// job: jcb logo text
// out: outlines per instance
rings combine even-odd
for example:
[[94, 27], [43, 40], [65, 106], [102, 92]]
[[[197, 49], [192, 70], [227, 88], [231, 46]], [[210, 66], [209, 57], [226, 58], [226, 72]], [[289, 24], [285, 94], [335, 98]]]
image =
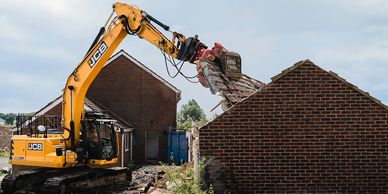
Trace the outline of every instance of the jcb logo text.
[[99, 47], [91, 57], [88, 61], [89, 66], [92, 68], [101, 57], [103, 53], [107, 50], [107, 46], [103, 41], [102, 43]]
[[43, 149], [43, 145], [40, 143], [28, 143], [28, 150], [38, 151], [42, 151]]

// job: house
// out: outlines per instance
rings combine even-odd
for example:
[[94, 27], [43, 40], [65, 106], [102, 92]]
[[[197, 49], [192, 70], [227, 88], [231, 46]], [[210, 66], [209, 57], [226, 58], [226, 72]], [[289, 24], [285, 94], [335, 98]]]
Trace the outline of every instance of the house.
[[[125, 166], [131, 163], [142, 163], [160, 161], [167, 162], [167, 132], [169, 128], [176, 128], [176, 117], [177, 103], [180, 99], [180, 91], [127, 53], [121, 50], [109, 59], [107, 63], [91, 85], [87, 93], [84, 105], [84, 110], [89, 111], [100, 112], [118, 121], [116, 126], [120, 141], [118, 144], [120, 152], [120, 165]], [[62, 98], [59, 97], [35, 113], [38, 115], [61, 115], [62, 107]]]
[[87, 93], [87, 97], [103, 105], [121, 118], [134, 126], [133, 139], [133, 161], [136, 163], [167, 161], [167, 132], [169, 128], [176, 128], [176, 120], [177, 104], [181, 97], [181, 93], [178, 89], [124, 51], [122, 49], [110, 59], [90, 87]]
[[307, 59], [297, 63], [273, 78], [271, 82], [250, 96], [236, 104], [215, 119], [199, 129], [199, 148], [201, 157], [208, 159], [209, 163], [204, 174], [208, 185], [212, 184], [217, 193], [222, 193], [225, 189], [239, 193], [388, 193], [388, 157], [388, 107], [368, 94], [332, 72], [327, 72]]

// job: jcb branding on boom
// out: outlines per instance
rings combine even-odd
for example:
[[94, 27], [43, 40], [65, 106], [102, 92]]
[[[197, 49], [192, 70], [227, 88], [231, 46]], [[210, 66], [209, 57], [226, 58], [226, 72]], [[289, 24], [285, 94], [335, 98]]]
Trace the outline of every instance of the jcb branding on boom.
[[89, 66], [92, 68], [101, 57], [103, 53], [107, 50], [107, 46], [103, 41], [102, 43], [97, 50], [91, 57], [88, 61]]
[[43, 149], [43, 144], [41, 143], [28, 143], [28, 150], [38, 151], [42, 151]]

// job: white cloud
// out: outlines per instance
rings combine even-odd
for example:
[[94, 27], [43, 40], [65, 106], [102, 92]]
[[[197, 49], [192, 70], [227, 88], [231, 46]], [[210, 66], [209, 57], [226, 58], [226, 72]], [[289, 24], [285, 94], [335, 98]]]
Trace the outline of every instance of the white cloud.
[[364, 63], [371, 60], [388, 61], [388, 47], [384, 47], [378, 46], [376, 45], [375, 47], [361, 48], [350, 47], [340, 48], [329, 48], [321, 49], [316, 53], [314, 57], [320, 58], [325, 60], [326, 61], [333, 61], [358, 62], [362, 62]]
[[3, 69], [0, 72], [0, 80], [1, 78], [0, 87], [2, 88], [2, 92], [0, 94], [1, 103], [0, 104], [0, 112], [15, 112], [13, 113], [22, 112], [31, 112], [37, 110], [55, 97], [60, 93], [59, 89], [62, 85], [59, 80], [53, 79], [49, 76], [43, 76], [33, 72], [29, 73], [14, 72]]
[[373, 86], [372, 87], [373, 90], [380, 91], [384, 91], [388, 93], [388, 83], [380, 83], [378, 84], [377, 84]]
[[[76, 0], [54, 0], [56, 1], [48, 0], [39, 0], [35, 1], [25, 0], [14, 0], [10, 1], [4, 0], [0, 0], [1, 5], [3, 10], [18, 10], [17, 14], [25, 15], [29, 15], [32, 13], [42, 15], [50, 18], [50, 17], [58, 19], [59, 18], [74, 18], [83, 17], [87, 16], [87, 11], [91, 9], [91, 5], [97, 5], [93, 2], [95, 1], [87, 0], [80, 1]], [[35, 15], [30, 15], [33, 17]]]
[[67, 50], [63, 48], [55, 46], [46, 46], [44, 45], [42, 46], [34, 44], [18, 44], [10, 45], [0, 44], [0, 51], [8, 51], [25, 55], [28, 54], [39, 58], [48, 59], [66, 60], [67, 61], [72, 58], [73, 58], [71, 53]]
[[170, 31], [174, 32], [178, 32], [179, 33], [185, 30], [187, 27], [186, 25], [172, 25]]
[[42, 77], [35, 75], [37, 74], [29, 73], [23, 73], [10, 71], [3, 69], [0, 72], [1, 81], [0, 85], [4, 87], [3, 88], [7, 87], [8, 88], [12, 88], [19, 89], [24, 88], [22, 89], [31, 88], [28, 90], [34, 91], [33, 87], [29, 87], [29, 86], [34, 85], [38, 85], [48, 87], [52, 87], [57, 85], [59, 81], [53, 80], [48, 80], [47, 77]]
[[0, 15], [0, 24], [1, 28], [0, 33], [0, 39], [4, 39], [16, 41], [25, 41], [31, 39], [31, 36], [24, 29], [17, 25], [17, 23], [11, 21], [6, 17]]

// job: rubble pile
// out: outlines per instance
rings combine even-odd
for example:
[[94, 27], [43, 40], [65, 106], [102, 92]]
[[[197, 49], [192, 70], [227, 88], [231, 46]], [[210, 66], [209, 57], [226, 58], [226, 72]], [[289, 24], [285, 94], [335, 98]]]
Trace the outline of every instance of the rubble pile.
[[9, 151], [10, 147], [10, 141], [12, 134], [12, 129], [11, 127], [1, 126], [0, 127], [0, 152], [2, 152]]
[[129, 188], [125, 191], [120, 194], [138, 194], [142, 193], [157, 194], [166, 193], [166, 191], [162, 189], [160, 189], [164, 187], [165, 182], [163, 181], [165, 173], [166, 168], [168, 168], [167, 166], [153, 165], [149, 165], [136, 169], [132, 172], [132, 180]]

